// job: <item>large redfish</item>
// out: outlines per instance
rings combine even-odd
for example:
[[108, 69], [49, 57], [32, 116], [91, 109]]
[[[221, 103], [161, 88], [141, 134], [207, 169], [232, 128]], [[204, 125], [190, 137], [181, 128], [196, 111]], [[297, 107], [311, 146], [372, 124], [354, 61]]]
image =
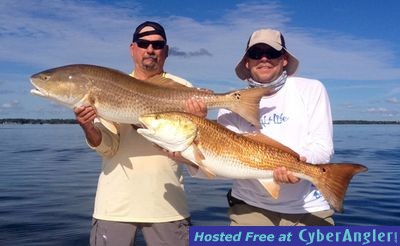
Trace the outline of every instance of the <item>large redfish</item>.
[[147, 81], [138, 80], [122, 72], [109, 68], [92, 65], [75, 64], [51, 69], [32, 75], [31, 82], [35, 88], [30, 93], [49, 98], [72, 108], [81, 105], [91, 105], [96, 109], [98, 116], [112, 122], [137, 124], [139, 116], [144, 114], [171, 111], [184, 111], [186, 99], [197, 98], [203, 100], [208, 108], [226, 108], [240, 115], [255, 126], [259, 126], [259, 102], [262, 96], [269, 93], [270, 89], [260, 88], [238, 90], [222, 94], [216, 94], [211, 91], [186, 87], [161, 76], [156, 76]]
[[305, 179], [313, 183], [321, 192], [325, 198], [334, 209], [340, 213], [343, 209], [343, 200], [350, 181], [354, 175], [367, 170], [365, 166], [358, 164], [345, 163], [311, 164], [301, 160], [298, 154], [287, 147], [265, 136], [260, 140], [260, 136], [252, 137], [238, 134], [214, 122], [190, 114], [178, 112], [168, 112], [144, 115], [139, 118], [145, 128], [136, 130], [147, 139], [163, 148], [174, 152], [179, 151], [183, 157], [194, 163], [206, 174], [210, 177], [223, 177], [235, 179], [258, 179], [274, 199], [278, 197], [280, 185], [274, 182], [272, 173], [275, 168], [284, 166], [297, 177]]

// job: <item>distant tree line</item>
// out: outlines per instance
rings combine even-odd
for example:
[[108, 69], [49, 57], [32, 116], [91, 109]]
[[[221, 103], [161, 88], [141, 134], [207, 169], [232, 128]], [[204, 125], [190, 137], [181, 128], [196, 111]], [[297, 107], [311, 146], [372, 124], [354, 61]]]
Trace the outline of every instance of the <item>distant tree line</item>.
[[75, 124], [77, 123], [75, 119], [30, 119], [18, 118], [15, 118], [11, 119], [0, 119], [0, 124]]
[[[8, 118], [4, 119], [0, 119], [0, 124], [77, 124], [76, 120], [74, 119], [34, 119], [14, 118], [6, 119]], [[356, 120], [335, 120], [334, 119], [333, 124], [384, 124], [400, 124], [400, 121], [378, 121]]]
[[334, 119], [333, 124], [400, 124], [400, 121], [376, 121], [358, 120], [335, 120]]

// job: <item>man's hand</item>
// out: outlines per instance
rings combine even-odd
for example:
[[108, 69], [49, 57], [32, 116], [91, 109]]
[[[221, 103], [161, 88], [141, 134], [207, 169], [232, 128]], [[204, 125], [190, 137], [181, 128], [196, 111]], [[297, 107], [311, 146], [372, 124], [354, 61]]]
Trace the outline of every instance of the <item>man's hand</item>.
[[[273, 170], [273, 177], [276, 183], [283, 183], [294, 184], [299, 182], [300, 180], [301, 179], [293, 175], [291, 171], [289, 171], [284, 167], [279, 167]], [[304, 157], [300, 157], [301, 162], [302, 161], [306, 161], [306, 158]]]
[[299, 182], [300, 180], [300, 179], [296, 177], [289, 171], [284, 167], [279, 167], [275, 169], [274, 168], [273, 175], [275, 182], [279, 183], [283, 183], [294, 184]]
[[82, 128], [88, 141], [91, 146], [96, 147], [101, 144], [102, 136], [100, 130], [95, 127], [93, 123], [94, 119], [98, 116], [94, 108], [90, 106], [81, 106], [79, 107], [74, 108], [74, 112], [78, 123]]
[[94, 108], [90, 106], [80, 106], [73, 109], [78, 123], [83, 129], [90, 127], [93, 125], [93, 121], [97, 116], [96, 112]]
[[207, 107], [204, 101], [198, 99], [192, 98], [193, 99], [188, 99], [185, 103], [185, 112], [193, 114], [200, 117], [205, 118], [207, 115]]

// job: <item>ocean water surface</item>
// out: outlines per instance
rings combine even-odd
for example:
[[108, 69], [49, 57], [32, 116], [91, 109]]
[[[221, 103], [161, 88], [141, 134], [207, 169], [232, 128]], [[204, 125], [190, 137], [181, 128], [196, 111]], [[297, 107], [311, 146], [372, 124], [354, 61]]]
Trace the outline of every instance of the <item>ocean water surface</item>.
[[[88, 245], [91, 217], [98, 176], [100, 169], [100, 158], [86, 146], [81, 129], [78, 125], [0, 125], [0, 245]], [[335, 154], [332, 162], [352, 162], [364, 164], [370, 169], [367, 173], [362, 173], [354, 177], [349, 187], [344, 203], [345, 213], [335, 215], [336, 225], [400, 225], [400, 125], [334, 125]], [[194, 225], [228, 225], [226, 194], [231, 181], [215, 181], [194, 179], [185, 174], [185, 187]], [[140, 245], [144, 245], [141, 238]]]

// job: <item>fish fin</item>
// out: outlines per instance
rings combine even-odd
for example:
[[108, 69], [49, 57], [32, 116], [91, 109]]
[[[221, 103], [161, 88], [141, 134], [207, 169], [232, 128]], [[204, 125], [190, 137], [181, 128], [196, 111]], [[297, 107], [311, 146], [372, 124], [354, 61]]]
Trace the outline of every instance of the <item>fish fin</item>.
[[99, 117], [98, 116], [100, 123], [101, 121], [101, 124], [111, 132], [114, 134], [118, 134], [118, 131], [116, 126], [114, 122], [108, 121], [103, 118]]
[[120, 164], [122, 169], [123, 170], [125, 175], [128, 180], [131, 178], [129, 176], [125, 169], [124, 165], [122, 164]]
[[202, 172], [209, 178], [212, 179], [216, 178], [216, 175], [204, 166], [203, 165], [199, 165], [199, 168], [201, 171]]
[[280, 185], [277, 183], [272, 179], [258, 179], [258, 180], [261, 184], [268, 192], [274, 199], [277, 199], [279, 197], [280, 191]]
[[343, 212], [343, 200], [349, 184], [353, 176], [361, 172], [367, 171], [367, 167], [360, 164], [344, 163], [331, 163], [327, 164], [316, 164], [321, 171], [316, 173], [315, 177], [311, 177], [313, 183], [316, 187], [322, 194], [332, 207], [338, 212]]
[[196, 164], [197, 164], [199, 169], [209, 178], [212, 179], [212, 178], [216, 178], [216, 175], [205, 166], [202, 162], [205, 158], [203, 154], [196, 143], [196, 141], [191, 145], [195, 159]]
[[90, 95], [90, 93], [88, 93], [84, 95], [81, 99], [72, 106], [73, 107], [87, 106], [89, 105], [95, 107], [93, 103], [91, 102], [94, 101], [94, 97], [93, 99]]
[[194, 163], [185, 163], [187, 168], [190, 175], [193, 176], [198, 172], [199, 166]]
[[260, 129], [259, 107], [259, 103], [262, 97], [266, 95], [272, 94], [273, 90], [269, 88], [261, 87], [259, 88], [254, 88], [232, 91], [226, 94], [234, 103], [230, 106], [226, 108], [238, 114], [250, 123]]
[[261, 143], [266, 144], [270, 146], [274, 147], [285, 152], [289, 153], [294, 156], [299, 160], [300, 160], [300, 155], [288, 147], [273, 139], [261, 133], [243, 133], [245, 134], [240, 134], [246, 137], [250, 138]]
[[197, 163], [201, 163], [204, 159], [205, 161], [205, 158], [203, 154], [197, 144], [195, 140], [192, 145], [194, 155], [196, 162]]
[[181, 89], [186, 89], [191, 88], [177, 82], [172, 79], [165, 77], [161, 74], [158, 74], [153, 76], [152, 77], [145, 80], [145, 82], [158, 86], [165, 87]]

